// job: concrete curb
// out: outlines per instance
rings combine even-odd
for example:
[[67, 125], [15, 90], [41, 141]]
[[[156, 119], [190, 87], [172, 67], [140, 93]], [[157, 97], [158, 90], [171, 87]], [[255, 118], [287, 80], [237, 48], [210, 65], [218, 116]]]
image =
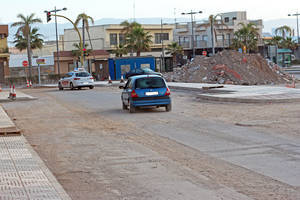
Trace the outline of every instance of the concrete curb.
[[[225, 97], [221, 97], [211, 96], [203, 94], [198, 94], [197, 97], [199, 99], [211, 101], [224, 102], [246, 103], [287, 103], [300, 102], [300, 98], [281, 99], [267, 98], [237, 98]], [[192, 88], [184, 87], [172, 86], [168, 86], [172, 89], [175, 89], [182, 90], [198, 92], [203, 93], [203, 91], [207, 91], [200, 88]], [[229, 89], [227, 92], [231, 92]], [[223, 92], [225, 91], [220, 91]]]
[[12, 100], [8, 98], [6, 99], [0, 99], [0, 103], [14, 102], [25, 101], [37, 100], [39, 98], [34, 97], [30, 98], [26, 97], [20, 97], [18, 98], [17, 96], [16, 100]]
[[203, 95], [198, 95], [197, 98], [204, 100], [214, 101], [221, 102], [227, 102], [244, 103], [289, 103], [300, 102], [300, 98], [284, 99], [254, 99], [248, 98], [250, 99], [242, 98], [229, 98], [219, 97]]

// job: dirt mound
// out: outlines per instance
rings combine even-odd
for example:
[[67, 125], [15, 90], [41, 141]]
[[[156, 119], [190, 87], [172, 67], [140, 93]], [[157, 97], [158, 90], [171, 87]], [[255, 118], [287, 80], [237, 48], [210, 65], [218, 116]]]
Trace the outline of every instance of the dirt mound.
[[242, 54], [236, 51], [230, 50], [225, 50], [218, 53], [211, 57], [200, 56], [196, 56], [194, 60], [186, 65], [180, 68], [175, 68], [173, 72], [166, 73], [164, 75], [167, 81], [180, 82], [212, 83], [228, 84], [249, 85], [274, 84], [286, 83], [286, 82], [291, 80], [290, 76], [282, 72], [278, 66], [270, 63], [259, 54]]

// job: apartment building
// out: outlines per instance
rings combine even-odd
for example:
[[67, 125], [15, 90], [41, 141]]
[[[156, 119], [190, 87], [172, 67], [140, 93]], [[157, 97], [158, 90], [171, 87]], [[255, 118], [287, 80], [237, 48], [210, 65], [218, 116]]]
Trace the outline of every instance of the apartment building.
[[[88, 45], [87, 49], [91, 48], [91, 43], [94, 50], [104, 50], [108, 51], [114, 58], [113, 51], [119, 44], [123, 44], [125, 41], [125, 36], [123, 30], [124, 27], [117, 24], [110, 24], [108, 25], [104, 25], [90, 26], [89, 29], [90, 39], [87, 32], [85, 32], [85, 41]], [[156, 59], [156, 64], [158, 69], [161, 69], [162, 57], [164, 55], [166, 68], [161, 70], [163, 71], [167, 70], [172, 64], [172, 60], [171, 55], [167, 55], [165, 48], [169, 44], [173, 41], [173, 35], [174, 25], [164, 25], [156, 24], [152, 25], [148, 24], [143, 24], [142, 27], [148, 32], [152, 35], [152, 40], [151, 51], [147, 52], [141, 52], [141, 56], [154, 56]], [[65, 51], [70, 51], [75, 49], [74, 43], [79, 43], [78, 33], [73, 29], [65, 29], [62, 43]], [[123, 56], [135, 56], [135, 54], [129, 54]], [[78, 30], [82, 33], [82, 28]], [[163, 53], [162, 49], [164, 49], [164, 53]]]
[[[174, 32], [174, 38], [184, 49], [186, 53], [190, 56], [192, 51], [192, 26], [194, 30], [194, 47], [196, 50], [196, 54], [201, 54], [203, 50], [210, 52], [212, 51], [212, 44], [211, 27], [207, 19], [206, 21], [197, 22], [191, 23], [180, 24], [176, 24]], [[214, 28], [214, 32], [215, 36], [214, 41], [215, 47], [217, 51], [231, 46], [234, 36], [234, 32], [238, 31], [241, 27], [240, 23], [248, 24], [253, 22], [257, 28], [261, 39], [262, 35], [263, 24], [262, 20], [248, 20], [246, 11], [239, 11], [237, 12], [221, 13], [219, 18], [218, 16]], [[259, 38], [259, 45], [262, 46], [263, 44], [262, 40]]]
[[9, 55], [7, 42], [8, 32], [8, 25], [0, 25], [0, 83], [4, 83], [6, 77], [9, 76]]

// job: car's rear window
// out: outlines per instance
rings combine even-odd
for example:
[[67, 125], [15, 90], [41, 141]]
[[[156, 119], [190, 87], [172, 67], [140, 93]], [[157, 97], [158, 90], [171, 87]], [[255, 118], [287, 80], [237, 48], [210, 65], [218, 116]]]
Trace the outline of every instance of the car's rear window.
[[88, 77], [91, 75], [89, 73], [85, 72], [78, 72], [80, 73], [76, 73], [76, 77]]
[[147, 77], [145, 78], [140, 78], [136, 80], [135, 88], [138, 89], [155, 88], [164, 88], [166, 87], [165, 83], [163, 79], [159, 77]]

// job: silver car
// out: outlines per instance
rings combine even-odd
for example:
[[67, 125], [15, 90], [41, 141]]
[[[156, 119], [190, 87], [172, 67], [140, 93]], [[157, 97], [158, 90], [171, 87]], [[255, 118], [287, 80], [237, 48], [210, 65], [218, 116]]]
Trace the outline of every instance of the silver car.
[[58, 85], [59, 90], [63, 90], [65, 88], [70, 88], [72, 91], [75, 87], [76, 88], [80, 89], [84, 87], [88, 87], [91, 89], [95, 88], [94, 87], [94, 79], [88, 72], [84, 71], [72, 71], [74, 72], [70, 72], [64, 75], [64, 77], [59, 80]]

